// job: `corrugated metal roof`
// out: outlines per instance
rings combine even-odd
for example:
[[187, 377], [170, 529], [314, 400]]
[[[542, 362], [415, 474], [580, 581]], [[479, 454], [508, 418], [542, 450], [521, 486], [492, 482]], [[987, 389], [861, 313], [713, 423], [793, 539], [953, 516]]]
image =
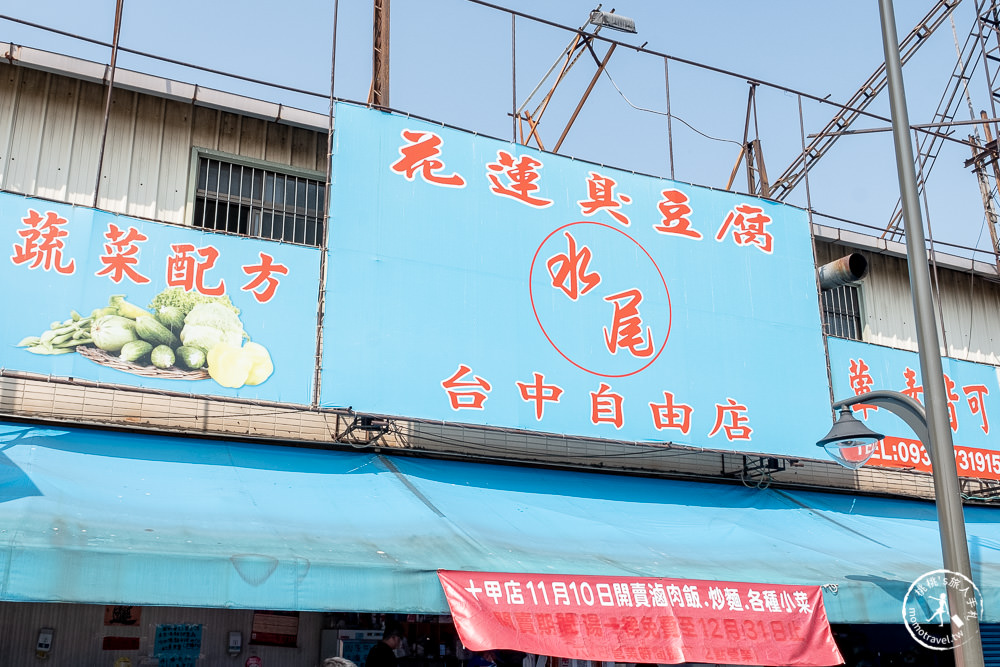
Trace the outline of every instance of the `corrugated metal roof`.
[[[233, 112], [248, 116], [319, 131], [326, 131], [329, 125], [328, 116], [244, 96], [129, 70], [118, 67], [115, 73], [115, 87], [155, 96]], [[103, 83], [107, 80], [108, 66], [90, 61], [5, 42], [0, 42], [0, 50], [10, 63], [93, 82]]]
[[[907, 257], [905, 244], [849, 230], [816, 224], [813, 223], [813, 234], [818, 239], [892, 256], [899, 257]], [[935, 251], [932, 256], [939, 266], [966, 273], [974, 273], [983, 277], [1000, 280], [1000, 271], [995, 264], [972, 259], [939, 251]]]

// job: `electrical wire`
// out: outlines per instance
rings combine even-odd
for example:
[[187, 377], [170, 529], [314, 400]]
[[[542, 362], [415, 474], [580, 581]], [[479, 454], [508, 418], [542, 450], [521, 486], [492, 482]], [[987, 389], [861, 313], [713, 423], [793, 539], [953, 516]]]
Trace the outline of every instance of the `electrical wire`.
[[638, 106], [631, 101], [624, 93], [615, 81], [605, 66], [604, 73], [615, 89], [622, 98], [629, 106], [638, 111], [659, 115], [671, 118], [680, 122], [694, 132], [707, 139], [715, 141], [731, 143], [737, 146], [742, 146], [742, 143], [734, 140], [714, 137], [699, 130], [682, 118], [677, 115], [658, 110]]
[[[270, 82], [183, 61], [128, 48], [120, 45], [117, 50], [124, 52], [159, 61], [246, 82], [314, 97], [325, 99], [330, 97], [328, 93], [321, 93]], [[113, 44], [43, 25], [31, 22], [4, 14], [0, 14], [0, 19], [5, 20], [99, 46], [112, 48]]]

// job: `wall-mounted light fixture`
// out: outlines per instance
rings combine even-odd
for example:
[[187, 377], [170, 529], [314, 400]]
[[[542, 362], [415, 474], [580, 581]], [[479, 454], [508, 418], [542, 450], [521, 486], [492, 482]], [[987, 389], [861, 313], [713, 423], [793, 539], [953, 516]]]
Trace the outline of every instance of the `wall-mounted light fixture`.
[[41, 628], [39, 632], [36, 644], [36, 658], [41, 659], [47, 659], [52, 647], [54, 630], [50, 628]]

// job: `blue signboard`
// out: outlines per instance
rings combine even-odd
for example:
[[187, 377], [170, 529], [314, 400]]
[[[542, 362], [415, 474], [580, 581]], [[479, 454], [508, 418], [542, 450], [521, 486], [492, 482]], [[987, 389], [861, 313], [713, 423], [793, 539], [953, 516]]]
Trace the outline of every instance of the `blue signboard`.
[[673, 442], [714, 449], [816, 456], [801, 429], [826, 432], [830, 411], [810, 235], [805, 212], [782, 204], [606, 168], [411, 119], [342, 104], [337, 107], [332, 169], [330, 238], [321, 404], [382, 414], [626, 440]]
[[158, 659], [157, 665], [172, 667], [194, 667], [201, 654], [202, 632], [202, 624], [164, 624], [157, 625], [155, 634], [153, 656]]
[[316, 249], [213, 233], [179, 226], [149, 222], [90, 209], [8, 194], [0, 194], [0, 214], [7, 257], [0, 264], [3, 356], [2, 364], [6, 369], [193, 394], [231, 396], [307, 404], [312, 400], [320, 255]]
[[[829, 350], [834, 397], [842, 399], [876, 390], [899, 391], [923, 404], [923, 385], [918, 353], [842, 339], [829, 338]], [[1000, 386], [997, 367], [947, 358], [942, 358], [949, 419], [955, 446], [1000, 451], [993, 429], [1000, 426]], [[887, 411], [870, 406], [857, 409], [864, 417], [866, 424], [874, 430], [898, 438], [913, 439], [914, 435], [900, 419]]]

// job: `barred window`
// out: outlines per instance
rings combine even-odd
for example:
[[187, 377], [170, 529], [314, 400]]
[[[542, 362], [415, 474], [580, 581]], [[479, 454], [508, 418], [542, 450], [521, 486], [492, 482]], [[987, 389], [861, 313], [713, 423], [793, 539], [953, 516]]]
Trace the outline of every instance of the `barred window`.
[[859, 300], [859, 290], [857, 286], [848, 284], [821, 291], [823, 323], [826, 333], [833, 336], [854, 340], [862, 340], [861, 314]]
[[198, 159], [193, 225], [201, 228], [312, 246], [323, 246], [323, 214], [326, 186], [321, 180], [265, 168], [227, 161], [214, 156], [199, 154]]

